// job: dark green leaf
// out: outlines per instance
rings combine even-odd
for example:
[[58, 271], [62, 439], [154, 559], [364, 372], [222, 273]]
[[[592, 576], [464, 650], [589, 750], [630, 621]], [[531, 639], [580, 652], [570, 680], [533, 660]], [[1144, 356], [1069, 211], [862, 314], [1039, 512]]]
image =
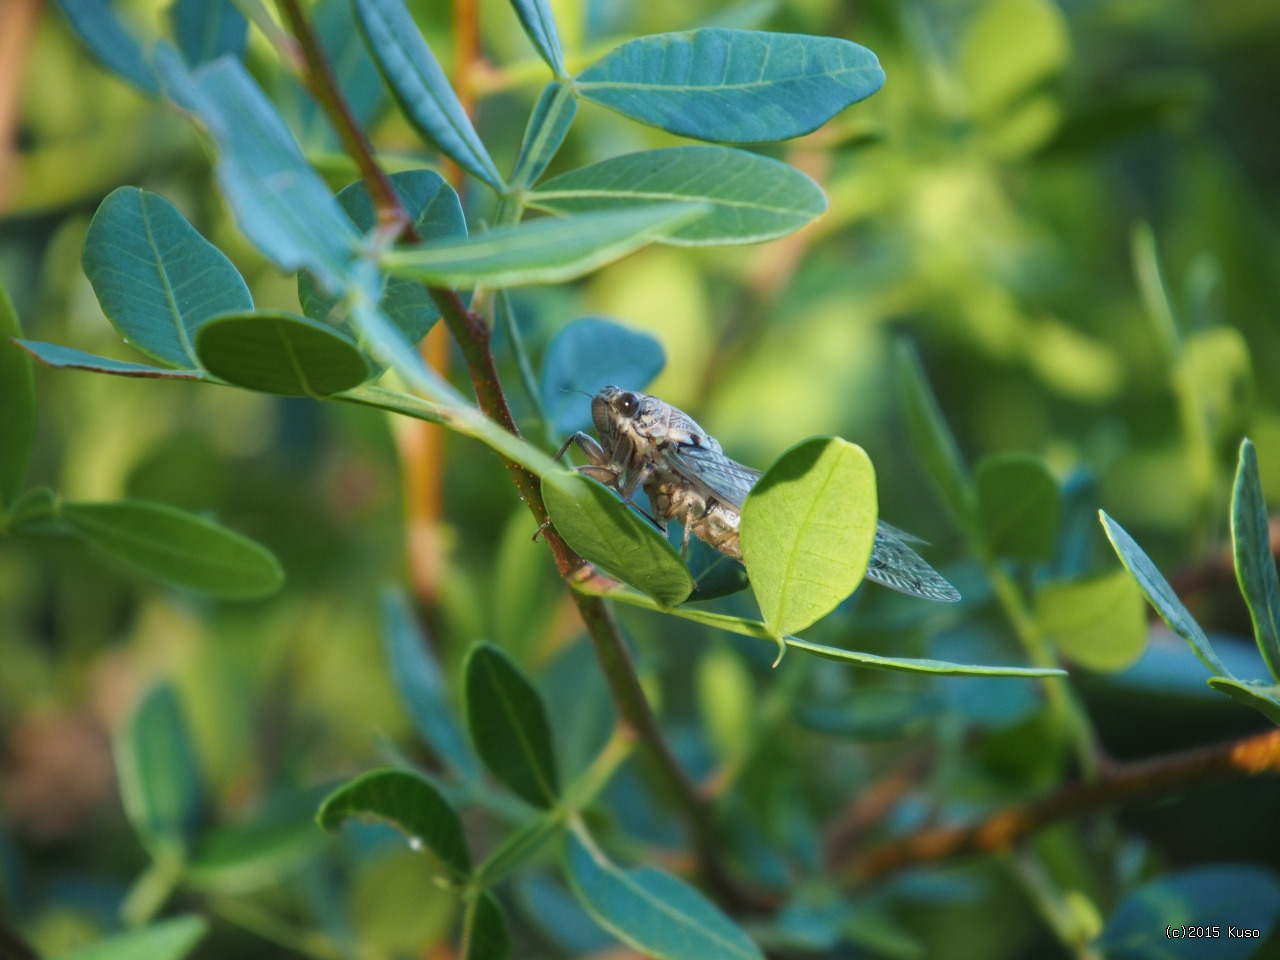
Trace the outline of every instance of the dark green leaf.
[[659, 960], [764, 960], [759, 947], [722, 912], [691, 887], [675, 877], [648, 866], [624, 871], [572, 834], [567, 839], [564, 862], [567, 879], [576, 897], [598, 923], [637, 951]]
[[328, 797], [318, 810], [317, 821], [326, 830], [335, 831], [349, 818], [375, 819], [388, 822], [406, 835], [412, 846], [426, 845], [459, 880], [465, 879], [471, 872], [471, 862], [460, 817], [436, 786], [425, 776], [409, 769], [387, 768], [367, 773], [349, 782]]
[[1048, 559], [1053, 549], [1062, 517], [1062, 500], [1058, 485], [1040, 457], [1017, 453], [986, 457], [976, 466], [975, 480], [979, 511], [986, 544], [994, 554], [1031, 562]]
[[382, 604], [384, 639], [394, 681], [419, 733], [435, 752], [459, 774], [468, 779], [474, 778], [478, 771], [465, 739], [450, 710], [443, 677], [424, 637], [418, 629], [406, 599], [400, 591], [389, 591], [384, 594]]
[[1242, 681], [1227, 677], [1212, 677], [1207, 680], [1208, 685], [1215, 690], [1225, 693], [1240, 703], [1260, 712], [1275, 724], [1280, 725], [1280, 688], [1274, 685], [1266, 685], [1250, 681]]
[[[1120, 902], [1097, 943], [1109, 960], [1243, 960], [1254, 955], [1263, 939], [1267, 937], [1280, 911], [1280, 885], [1272, 872], [1261, 867], [1242, 864], [1219, 864], [1169, 874], [1140, 888]], [[1165, 927], [1210, 926], [1218, 925], [1218, 937], [1195, 936], [1169, 937]], [[1260, 931], [1260, 939], [1229, 936], [1227, 927]]]
[[884, 73], [872, 51], [844, 39], [712, 28], [686, 32], [647, 36], [624, 43], [577, 76], [578, 94], [639, 121], [678, 134], [707, 141], [748, 142], [784, 140], [812, 132], [849, 105], [875, 93], [884, 82]]
[[682, 146], [623, 155], [557, 176], [543, 184], [527, 198], [531, 206], [563, 214], [643, 206], [674, 201], [705, 202], [711, 212], [663, 240], [678, 245], [717, 245], [760, 242], [793, 233], [827, 211], [827, 200], [821, 188], [803, 173], [779, 161], [734, 148], [714, 146]]
[[204, 817], [204, 800], [195, 749], [177, 693], [169, 684], [158, 684], [145, 694], [116, 739], [115, 756], [123, 804], [132, 824], [154, 856], [161, 857], [167, 852], [187, 853]]
[[85, 540], [126, 567], [164, 581], [220, 597], [247, 600], [277, 591], [283, 581], [283, 572], [276, 558], [263, 546], [213, 522], [163, 504], [139, 500], [125, 500], [108, 503], [68, 503], [61, 506], [60, 515]]
[[156, 63], [168, 93], [176, 103], [199, 119], [218, 151], [217, 179], [244, 234], [270, 259], [287, 272], [308, 268], [330, 289], [341, 289], [349, 263], [359, 249], [360, 237], [320, 176], [309, 166], [277, 110], [238, 60], [225, 58], [189, 72], [174, 50], [161, 43], [156, 49]]
[[[345, 99], [356, 121], [366, 130], [372, 128], [386, 101], [385, 90], [381, 75], [367, 48], [357, 24], [351, 0], [320, 0], [312, 6], [313, 25]], [[298, 139], [306, 152], [343, 153], [342, 144], [323, 108], [299, 82], [285, 88], [281, 111], [298, 133]]]
[[251, 893], [280, 882], [319, 851], [325, 836], [317, 829], [311, 810], [286, 818], [275, 817], [246, 823], [217, 827], [203, 833], [184, 875], [185, 882], [201, 890], [224, 894], [242, 894]]
[[557, 29], [550, 5], [549, 0], [510, 0], [527, 35], [541, 56], [552, 69], [559, 78], [567, 75]]
[[[687, 599], [688, 602], [700, 602], [718, 598], [742, 591], [749, 586], [749, 579], [743, 564], [716, 550], [697, 537], [690, 537], [687, 564], [694, 583], [694, 589]], [[668, 539], [674, 544], [683, 542], [683, 533], [678, 524], [670, 524], [668, 528]]]
[[511, 942], [505, 914], [500, 904], [491, 892], [486, 890], [480, 892], [467, 915], [466, 927], [463, 936], [466, 947], [462, 960], [507, 960], [511, 953]]
[[545, 707], [538, 692], [505, 653], [491, 644], [481, 643], [473, 647], [467, 658], [465, 669], [466, 712], [473, 745], [490, 773], [520, 797], [536, 807], [547, 809], [555, 804], [559, 795], [559, 780]]
[[1229, 672], [1213, 649], [1205, 633], [1177, 596], [1173, 589], [1142, 549], [1123, 528], [1103, 511], [1099, 511], [1101, 522], [1119, 558], [1149, 602], [1169, 627], [1186, 641], [1197, 656], [1215, 675], [1230, 676]]
[[176, 0], [169, 11], [177, 44], [191, 66], [228, 54], [239, 58], [244, 49], [248, 27], [248, 22], [232, 0]]
[[372, 56], [406, 117], [420, 134], [463, 168], [500, 193], [505, 189], [502, 179], [437, 61], [401, 0], [354, 0], [357, 17]]
[[261, 311], [222, 315], [207, 322], [199, 331], [196, 345], [200, 362], [210, 372], [228, 382], [250, 389], [290, 396], [324, 397], [355, 387], [371, 377], [372, 371], [356, 343], [348, 337], [323, 323], [285, 312]]
[[66, 16], [74, 32], [107, 69], [129, 82], [146, 95], [157, 98], [160, 92], [153, 68], [147, 61], [137, 40], [115, 17], [107, 0], [58, 0], [58, 4]]
[[21, 345], [22, 328], [5, 286], [0, 283], [0, 511], [12, 504], [22, 491], [32, 451], [35, 427], [35, 399], [33, 373], [30, 360]]
[[1280, 583], [1271, 544], [1270, 522], [1266, 506], [1254, 445], [1247, 437], [1241, 445], [1233, 498], [1231, 526], [1236, 574], [1252, 618], [1256, 640], [1273, 678], [1280, 680]]
[[[456, 193], [436, 172], [428, 170], [410, 170], [390, 175], [391, 182], [421, 236], [430, 239], [465, 239], [467, 235], [465, 218]], [[441, 316], [430, 294], [421, 283], [391, 277], [386, 283], [380, 303], [382, 310], [413, 344], [417, 344]], [[360, 231], [366, 234], [377, 226], [377, 214], [364, 181], [358, 181], [347, 186], [337, 194], [338, 201]], [[306, 272], [298, 277], [299, 297], [304, 313], [314, 320], [327, 322], [339, 298], [329, 293]]]
[[544, 88], [530, 115], [511, 177], [511, 186], [516, 189], [525, 189], [538, 180], [561, 146], [576, 115], [577, 99], [570, 84], [555, 81]]
[[544, 476], [542, 490], [548, 513], [558, 532], [579, 555], [647, 594], [661, 605], [672, 607], [687, 598], [694, 586], [689, 572], [679, 554], [653, 525], [621, 502], [620, 498], [601, 484], [580, 474], [559, 471]]
[[208, 923], [203, 917], [191, 915], [171, 918], [141, 929], [125, 932], [68, 952], [56, 954], [51, 960], [180, 960], [188, 956], [208, 931]]
[[661, 343], [650, 335], [601, 318], [589, 317], [577, 320], [563, 327], [552, 339], [544, 356], [539, 390], [543, 407], [558, 432], [564, 434], [589, 427], [592, 422], [590, 396], [608, 384], [631, 390], [643, 390], [664, 367], [665, 357]]
[[592, 213], [559, 219], [547, 218], [496, 228], [462, 242], [437, 242], [384, 253], [381, 264], [391, 273], [437, 285], [463, 288], [555, 283], [575, 279], [656, 240], [666, 237], [705, 213], [704, 207], [679, 202], [636, 209]]
[[167, 368], [116, 360], [98, 356], [65, 346], [37, 341], [21, 340], [17, 342], [23, 349], [46, 365], [57, 368], [75, 369], [127, 377], [190, 380], [204, 379], [206, 375], [202, 370]]
[[144, 353], [178, 367], [191, 368], [199, 366], [194, 347], [195, 332], [210, 317], [224, 312], [252, 310], [253, 302], [244, 281], [226, 256], [201, 236], [165, 198], [133, 187], [120, 187], [101, 203], [90, 225], [82, 251], [82, 265], [105, 314], [125, 340]]
[[765, 622], [774, 636], [781, 637], [811, 625], [848, 597], [864, 578], [876, 531], [877, 503], [874, 469], [863, 448], [838, 438], [812, 438], [783, 453], [755, 484], [742, 507], [741, 542], [744, 561]]
[[1117, 569], [1112, 572], [1071, 581], [1055, 581], [1045, 584], [1036, 596], [1035, 607], [1036, 621], [1042, 633], [1050, 637], [1061, 654], [1089, 669], [1108, 672], [1118, 672], [1131, 666], [1141, 655], [1148, 641], [1144, 599], [1126, 570]]

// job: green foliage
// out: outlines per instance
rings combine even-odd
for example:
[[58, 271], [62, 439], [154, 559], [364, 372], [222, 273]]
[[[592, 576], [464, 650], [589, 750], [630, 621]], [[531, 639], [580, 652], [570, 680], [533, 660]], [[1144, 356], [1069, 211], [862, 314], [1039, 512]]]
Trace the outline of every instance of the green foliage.
[[137, 40], [116, 18], [105, 0], [59, 0], [59, 4], [71, 27], [81, 40], [110, 71], [127, 80], [143, 93], [154, 97], [159, 96], [160, 90], [153, 70], [143, 55]]
[[1094, 670], [1117, 672], [1131, 666], [1143, 652], [1147, 641], [1145, 606], [1134, 582], [1125, 570], [1118, 570], [1073, 581], [1058, 581], [1047, 584], [1036, 596], [1035, 610], [1038, 627], [1053, 641], [1059, 652], [1076, 663]]
[[21, 338], [22, 332], [16, 312], [6, 290], [0, 284], [0, 509], [10, 505], [22, 491], [31, 456], [35, 429], [35, 394], [30, 360], [13, 338]]
[[208, 925], [204, 918], [197, 916], [182, 916], [170, 919], [139, 930], [135, 930], [113, 936], [86, 947], [57, 955], [56, 960], [180, 960], [190, 954], [207, 933]]
[[466, 947], [463, 960], [506, 960], [511, 954], [510, 935], [504, 911], [496, 898], [485, 890], [476, 897], [468, 914], [463, 937]]
[[355, 342], [326, 324], [285, 312], [258, 311], [222, 314], [205, 324], [200, 330], [196, 345], [200, 364], [212, 374], [229, 383], [249, 389], [289, 396], [309, 396], [318, 399], [350, 389], [370, 378], [372, 372]]
[[1270, 528], [1254, 444], [1246, 438], [1241, 445], [1232, 506], [1231, 527], [1235, 568], [1241, 592], [1249, 608], [1256, 640], [1273, 678], [1280, 682], [1280, 583], [1272, 550]]
[[665, 364], [665, 356], [661, 343], [647, 333], [632, 330], [607, 320], [587, 317], [577, 320], [561, 329], [547, 346], [542, 365], [542, 374], [538, 395], [543, 409], [551, 418], [552, 424], [559, 433], [565, 435], [591, 426], [590, 402], [580, 394], [592, 395], [605, 386], [612, 385], [627, 389], [642, 390], [659, 374]]
[[1032, 562], [1049, 558], [1057, 536], [1062, 512], [1061, 498], [1058, 485], [1040, 458], [1023, 454], [1008, 454], [984, 458], [977, 466], [974, 478], [983, 535], [994, 554]]
[[210, 61], [227, 54], [238, 56], [242, 54], [247, 36], [248, 24], [244, 16], [232, 0], [176, 0], [170, 8], [170, 15], [177, 44], [189, 63], [194, 64]]

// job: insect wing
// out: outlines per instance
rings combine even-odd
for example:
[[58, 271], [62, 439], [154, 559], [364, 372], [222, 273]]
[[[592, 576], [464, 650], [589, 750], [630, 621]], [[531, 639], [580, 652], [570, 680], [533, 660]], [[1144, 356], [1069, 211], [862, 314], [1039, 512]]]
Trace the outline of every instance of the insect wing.
[[663, 452], [666, 463], [674, 471], [685, 479], [703, 485], [718, 499], [740, 509], [748, 494], [762, 473], [738, 463], [717, 450], [707, 447], [688, 444], [676, 444], [668, 447]]
[[959, 592], [910, 547], [901, 532], [885, 523], [879, 521], [866, 574], [867, 578], [904, 593], [940, 602], [955, 602], [961, 599]]

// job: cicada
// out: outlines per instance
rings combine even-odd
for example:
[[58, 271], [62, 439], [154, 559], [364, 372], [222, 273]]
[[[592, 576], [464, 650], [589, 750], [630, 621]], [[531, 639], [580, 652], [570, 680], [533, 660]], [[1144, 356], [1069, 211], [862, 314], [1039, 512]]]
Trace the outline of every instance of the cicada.
[[[579, 431], [569, 437], [556, 456], [561, 459], [571, 444], [578, 447], [589, 462], [577, 470], [617, 490], [626, 504], [636, 507], [633, 499], [639, 490], [645, 491], [653, 515], [645, 514], [664, 532], [667, 521], [678, 520], [685, 530], [681, 556], [686, 555], [691, 534], [736, 561], [742, 559], [739, 531], [743, 503], [762, 473], [725, 456], [720, 444], [686, 413], [653, 396], [606, 386], [592, 397], [592, 417], [599, 440]], [[901, 592], [936, 601], [951, 602], [961, 599], [958, 591], [917, 554], [910, 544], [923, 542], [881, 521], [877, 527], [866, 577]]]

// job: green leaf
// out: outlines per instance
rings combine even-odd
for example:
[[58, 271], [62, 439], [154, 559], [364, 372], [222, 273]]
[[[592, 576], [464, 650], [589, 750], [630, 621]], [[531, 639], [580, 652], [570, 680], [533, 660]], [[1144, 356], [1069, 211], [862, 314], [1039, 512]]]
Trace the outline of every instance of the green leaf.
[[60, 515], [86, 541], [126, 567], [158, 579], [223, 598], [250, 599], [275, 592], [283, 582], [283, 571], [273, 554], [255, 542], [213, 522], [163, 504], [140, 500], [124, 500], [110, 503], [66, 503], [61, 506]]
[[544, 60], [558, 77], [567, 77], [567, 72], [554, 17], [548, 0], [510, 0], [526, 34]]
[[510, 936], [504, 911], [496, 898], [490, 891], [484, 890], [479, 893], [467, 914], [463, 941], [466, 947], [462, 960], [507, 960], [511, 954]]
[[464, 737], [450, 710], [443, 677], [423, 635], [418, 628], [403, 592], [388, 590], [382, 597], [383, 633], [393, 679], [419, 733], [436, 754], [465, 779], [474, 779], [479, 771]]
[[22, 347], [22, 331], [20, 323], [6, 288], [0, 282], [0, 512], [14, 502], [23, 488], [34, 442], [35, 422], [35, 398], [33, 373], [29, 357]]
[[56, 368], [81, 370], [125, 377], [188, 380], [199, 380], [207, 378], [202, 370], [168, 368], [111, 359], [94, 355], [72, 348], [40, 341], [18, 340], [17, 344], [28, 353], [46, 365]]
[[564, 860], [565, 875], [575, 896], [597, 922], [635, 950], [658, 960], [764, 960], [761, 950], [737, 925], [693, 888], [673, 876], [647, 866], [624, 871], [571, 833], [567, 838]]
[[370, 378], [372, 372], [367, 361], [354, 341], [326, 324], [282, 311], [261, 311], [221, 315], [201, 326], [197, 339], [197, 350], [201, 364], [213, 374], [230, 383], [250, 389], [289, 396], [306, 396], [321, 398], [352, 388]]
[[473, 745], [490, 773], [520, 797], [536, 807], [549, 810], [557, 801], [560, 790], [556, 764], [545, 707], [536, 689], [506, 654], [492, 644], [478, 643], [469, 652], [465, 667], [466, 713]]
[[844, 39], [714, 28], [647, 36], [622, 44], [576, 77], [579, 95], [644, 123], [699, 140], [739, 143], [784, 140], [812, 132], [848, 106], [875, 93], [884, 83], [884, 73], [872, 51]]
[[563, 143], [577, 112], [577, 99], [570, 84], [556, 81], [547, 85], [540, 95], [529, 118], [510, 180], [511, 186], [518, 191], [527, 188], [540, 177]]
[[[351, 0], [321, 0], [311, 6], [312, 23], [349, 108], [357, 123], [366, 130], [372, 129], [386, 102], [385, 88], [379, 71], [367, 48], [356, 20]], [[277, 97], [281, 112], [298, 132], [299, 141], [309, 156], [313, 151], [332, 155], [345, 153], [341, 141], [323, 108], [301, 83], [288, 83]]]
[[1065, 15], [1052, 0], [990, 0], [983, 5], [965, 40], [961, 59], [962, 73], [972, 99], [974, 112], [981, 117], [989, 117], [1023, 101], [1027, 95], [1066, 66], [1070, 57], [1070, 39]]
[[220, 313], [251, 310], [254, 305], [246, 284], [228, 258], [199, 234], [167, 200], [157, 195], [128, 186], [113, 191], [100, 205], [90, 225], [82, 251], [82, 265], [105, 314], [125, 340], [147, 355], [178, 367], [191, 368], [199, 366], [193, 344], [197, 329], [209, 318]]
[[1280, 688], [1274, 685], [1267, 685], [1252, 681], [1243, 681], [1227, 677], [1211, 677], [1206, 681], [1210, 687], [1226, 694], [1242, 704], [1260, 712], [1275, 724], [1280, 725]]
[[158, 684], [145, 693], [115, 741], [115, 756], [123, 804], [131, 822], [152, 854], [158, 859], [173, 853], [187, 854], [204, 817], [205, 807], [195, 749], [176, 690], [170, 684]]
[[625, 389], [642, 390], [661, 372], [666, 362], [662, 344], [650, 334], [634, 330], [602, 318], [588, 317], [574, 321], [559, 330], [548, 345], [543, 360], [539, 391], [543, 408], [550, 417], [556, 431], [563, 435], [588, 427], [592, 424], [590, 396], [609, 384]]
[[711, 647], [697, 662], [696, 681], [699, 709], [710, 743], [722, 761], [736, 757], [749, 748], [752, 740], [752, 725], [759, 706], [759, 698], [750, 672], [742, 658], [726, 644], [720, 643]]
[[375, 819], [387, 822], [405, 834], [416, 849], [425, 844], [459, 881], [470, 875], [471, 862], [460, 817], [436, 785], [423, 775], [409, 769], [385, 768], [364, 774], [347, 783], [324, 800], [317, 814], [317, 822], [326, 830], [335, 831], [349, 818]]
[[232, 0], [176, 0], [169, 10], [177, 45], [191, 65], [213, 60], [228, 54], [238, 58], [243, 53], [248, 29], [247, 20]]
[[[1110, 960], [1245, 960], [1255, 954], [1262, 940], [1266, 939], [1280, 912], [1280, 885], [1273, 871], [1247, 864], [1217, 864], [1169, 874], [1148, 883], [1126, 897], [1115, 910], [1096, 944]], [[1218, 937], [1168, 937], [1166, 927], [1202, 926], [1220, 925]], [[1236, 928], [1261, 930], [1260, 939], [1228, 936], [1227, 923]]]
[[706, 213], [702, 206], [674, 203], [634, 209], [593, 213], [560, 219], [546, 218], [494, 229], [461, 242], [438, 242], [387, 252], [381, 259], [386, 271], [436, 285], [463, 288], [556, 283], [574, 279], [670, 234]]
[[107, 0], [58, 0], [58, 5], [66, 16], [72, 29], [105, 68], [130, 83], [143, 93], [154, 98], [159, 96], [160, 90], [152, 67], [147, 61], [137, 40], [114, 15]]
[[68, 952], [56, 954], [51, 960], [181, 960], [189, 955], [208, 931], [208, 923], [203, 917], [190, 915], [168, 919], [138, 930], [132, 930]]
[[1280, 581], [1271, 545], [1270, 523], [1261, 482], [1256, 451], [1252, 442], [1246, 438], [1241, 445], [1232, 505], [1231, 526], [1236, 575], [1252, 619], [1256, 641], [1273, 678], [1280, 680]]
[[687, 598], [693, 587], [692, 577], [679, 554], [653, 525], [624, 504], [609, 488], [581, 474], [560, 471], [543, 476], [542, 491], [548, 513], [557, 531], [579, 555], [647, 594], [663, 606], [673, 607]]
[[1063, 655], [1091, 670], [1117, 673], [1132, 665], [1141, 655], [1148, 643], [1144, 599], [1129, 574], [1122, 568], [1108, 573], [1071, 581], [1056, 581], [1046, 584], [1035, 597], [1035, 617], [1041, 632], [1050, 637]]
[[1173, 363], [1182, 352], [1182, 336], [1173, 302], [1164, 276], [1154, 232], [1148, 224], [1142, 223], [1134, 228], [1131, 242], [1133, 266], [1146, 315], [1153, 325], [1164, 354], [1165, 363]]
[[325, 836], [316, 828], [312, 810], [286, 818], [265, 816], [262, 820], [216, 827], [203, 833], [184, 874], [184, 883], [201, 890], [222, 894], [241, 895], [255, 892], [278, 883], [320, 851]]
[[175, 50], [162, 43], [156, 46], [156, 63], [170, 98], [199, 120], [218, 150], [217, 179], [242, 231], [258, 249], [287, 273], [308, 268], [329, 289], [340, 290], [350, 262], [360, 247], [360, 237], [320, 176], [307, 163], [282, 118], [240, 61], [226, 57], [188, 73]]
[[756, 243], [794, 233], [827, 211], [827, 200], [821, 188], [805, 174], [777, 160], [729, 147], [695, 145], [652, 150], [620, 156], [565, 173], [544, 183], [527, 198], [530, 205], [564, 215], [682, 201], [707, 203], [709, 214], [670, 235], [662, 242], [688, 246]]
[[755, 484], [742, 507], [741, 540], [744, 562], [764, 619], [772, 634], [779, 637], [803, 629], [827, 614], [854, 591], [865, 575], [876, 531], [877, 503], [874, 469], [864, 450], [856, 445], [835, 437], [806, 439], [781, 455]]
[[1057, 483], [1041, 458], [1033, 455], [1016, 453], [987, 457], [980, 461], [974, 474], [979, 512], [986, 545], [996, 555], [1032, 562], [1047, 560], [1054, 547], [1062, 516], [1062, 497]]
[[913, 447], [960, 529], [968, 533], [975, 532], [977, 507], [973, 486], [953, 435], [950, 430], [929, 384], [918, 355], [910, 342], [901, 339], [895, 346], [895, 363], [899, 394]]
[[460, 166], [501, 194], [505, 189], [502, 179], [437, 61], [401, 0], [354, 0], [357, 18], [373, 58], [406, 117], [421, 136], [436, 146]]
[[[430, 170], [409, 170], [390, 175], [392, 185], [421, 236], [431, 239], [465, 239], [467, 235], [466, 221], [456, 192], [436, 173]], [[413, 344], [417, 344], [441, 316], [430, 293], [419, 283], [399, 278], [388, 278], [379, 303], [382, 310]], [[377, 213], [364, 181], [355, 181], [336, 194], [338, 202], [363, 234], [377, 227]], [[326, 291], [311, 275], [304, 272], [298, 276], [299, 299], [305, 314], [313, 320], [326, 322], [340, 299]], [[351, 323], [342, 317], [344, 329], [351, 333]]]
[[1121, 561], [1149, 602], [1169, 627], [1186, 641], [1199, 659], [1216, 675], [1230, 677], [1230, 673], [1213, 649], [1205, 633], [1143, 550], [1122, 527], [1103, 511], [1099, 511], [1100, 518], [1107, 535]]

